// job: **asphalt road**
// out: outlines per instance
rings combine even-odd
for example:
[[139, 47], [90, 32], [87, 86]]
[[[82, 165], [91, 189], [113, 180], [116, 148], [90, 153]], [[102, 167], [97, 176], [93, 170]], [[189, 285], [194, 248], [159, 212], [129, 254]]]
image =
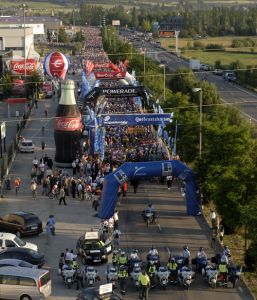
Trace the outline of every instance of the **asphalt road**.
[[[208, 82], [215, 84], [222, 100], [229, 105], [233, 105], [241, 109], [242, 112], [249, 121], [257, 123], [257, 94], [246, 89], [236, 84], [226, 82], [221, 76], [216, 76], [210, 71], [201, 71], [196, 73], [199, 79], [203, 79], [206, 74]], [[162, 64], [165, 64], [169, 69], [171, 75], [178, 67], [184, 67], [188, 69], [189, 65], [187, 61], [158, 47], [147, 41], [142, 38], [140, 42], [139, 41], [133, 42], [134, 46], [137, 48], [141, 48], [146, 50], [146, 55], [158, 61]], [[129, 33], [125, 33], [127, 38], [131, 39], [133, 35]], [[169, 73], [166, 68], [166, 75], [168, 79]]]

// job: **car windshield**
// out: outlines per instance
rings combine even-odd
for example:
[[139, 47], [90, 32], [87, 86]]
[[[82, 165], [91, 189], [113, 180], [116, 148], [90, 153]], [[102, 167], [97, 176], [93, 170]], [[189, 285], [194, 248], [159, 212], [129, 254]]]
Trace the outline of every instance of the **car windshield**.
[[22, 142], [22, 146], [32, 147], [30, 146], [32, 146], [32, 142]]
[[92, 250], [95, 249], [100, 249], [104, 248], [99, 241], [92, 241], [88, 242], [90, 241], [85, 241], [84, 244], [85, 249], [91, 250], [92, 248]]
[[15, 242], [21, 247], [22, 247], [26, 245], [26, 242], [25, 242], [18, 237], [17, 236], [14, 238], [14, 242]]

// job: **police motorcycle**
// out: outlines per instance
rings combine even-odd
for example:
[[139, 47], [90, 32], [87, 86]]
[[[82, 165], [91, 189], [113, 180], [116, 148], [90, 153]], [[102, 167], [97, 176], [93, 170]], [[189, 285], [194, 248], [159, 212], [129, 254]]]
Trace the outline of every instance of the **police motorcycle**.
[[108, 283], [112, 283], [114, 289], [115, 288], [116, 288], [117, 283], [118, 279], [118, 271], [116, 267], [112, 266], [109, 266], [108, 264], [106, 274], [106, 278]]
[[151, 203], [147, 206], [149, 207], [142, 212], [142, 216], [144, 220], [146, 223], [146, 224], [148, 228], [150, 224], [154, 224], [156, 223], [155, 220], [155, 213], [152, 209], [152, 205]]
[[233, 288], [236, 288], [239, 280], [241, 279], [243, 275], [242, 268], [241, 266], [230, 266], [229, 269], [229, 280], [232, 284]]
[[87, 266], [85, 270], [85, 280], [88, 286], [90, 286], [90, 287], [94, 285], [96, 281], [99, 281], [100, 279], [99, 274], [98, 276], [98, 271], [92, 266]]
[[182, 287], [186, 288], [188, 291], [189, 287], [190, 287], [195, 275], [195, 273], [189, 265], [185, 265], [185, 266], [178, 270], [178, 281]]
[[149, 251], [146, 258], [147, 258], [147, 270], [151, 265], [155, 265], [156, 269], [157, 269], [157, 271], [160, 266], [160, 257], [158, 253], [158, 250], [154, 247], [152, 246], [149, 250]]
[[205, 267], [205, 271], [203, 268], [202, 271], [203, 276], [205, 276], [210, 287], [215, 288], [217, 284], [218, 277], [219, 271], [216, 264], [209, 264]]
[[169, 280], [170, 272], [166, 266], [160, 266], [157, 272], [157, 276], [160, 286], [164, 289], [168, 286], [169, 282]]
[[134, 286], [135, 286], [136, 290], [138, 290], [140, 286], [138, 278], [142, 271], [141, 266], [141, 261], [140, 261], [133, 263], [133, 268], [131, 272], [130, 271], [130, 276]]
[[204, 251], [203, 247], [200, 247], [198, 253], [197, 252], [197, 257], [192, 259], [192, 264], [195, 265], [196, 265], [196, 269], [198, 273], [204, 274], [206, 266], [208, 265], [208, 261], [207, 256]]
[[64, 264], [61, 271], [61, 275], [65, 285], [67, 285], [69, 289], [71, 288], [72, 284], [76, 282], [76, 274], [77, 270], [79, 267], [77, 263], [76, 262], [72, 262], [69, 264]]

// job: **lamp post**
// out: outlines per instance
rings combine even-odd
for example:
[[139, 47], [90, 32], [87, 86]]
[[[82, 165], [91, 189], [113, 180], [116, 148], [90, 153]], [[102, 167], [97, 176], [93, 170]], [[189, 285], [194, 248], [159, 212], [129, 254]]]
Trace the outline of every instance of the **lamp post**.
[[200, 118], [199, 123], [200, 127], [199, 132], [199, 156], [201, 160], [202, 152], [202, 88], [193, 88], [192, 91], [196, 93], [200, 92], [199, 93], [199, 104]]
[[26, 35], [25, 20], [25, 12], [26, 4], [22, 4], [23, 12], [23, 26], [24, 32], [23, 30], [24, 38], [24, 77], [26, 80]]
[[166, 68], [165, 64], [161, 64], [159, 65], [162, 69], [163, 67], [163, 92], [164, 102], [166, 99]]
[[130, 48], [130, 59], [132, 59], [132, 44], [133, 43], [129, 42]]
[[143, 54], [144, 52], [144, 81], [145, 83], [146, 69], [146, 49], [145, 47]]

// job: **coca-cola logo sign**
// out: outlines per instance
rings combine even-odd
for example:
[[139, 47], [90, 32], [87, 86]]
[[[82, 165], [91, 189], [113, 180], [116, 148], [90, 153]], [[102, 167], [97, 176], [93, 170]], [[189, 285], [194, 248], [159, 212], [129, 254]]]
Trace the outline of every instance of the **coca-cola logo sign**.
[[[25, 66], [24, 60], [21, 60], [17, 61], [11, 61], [10, 63], [10, 67], [12, 72], [18, 74], [24, 74], [24, 64]], [[37, 61], [33, 59], [27, 59], [26, 62], [26, 74], [30, 75], [32, 73], [36, 71], [37, 67]]]
[[64, 131], [73, 131], [81, 129], [82, 125], [81, 123], [81, 119], [79, 118], [73, 118], [57, 117], [55, 120], [55, 130]]

